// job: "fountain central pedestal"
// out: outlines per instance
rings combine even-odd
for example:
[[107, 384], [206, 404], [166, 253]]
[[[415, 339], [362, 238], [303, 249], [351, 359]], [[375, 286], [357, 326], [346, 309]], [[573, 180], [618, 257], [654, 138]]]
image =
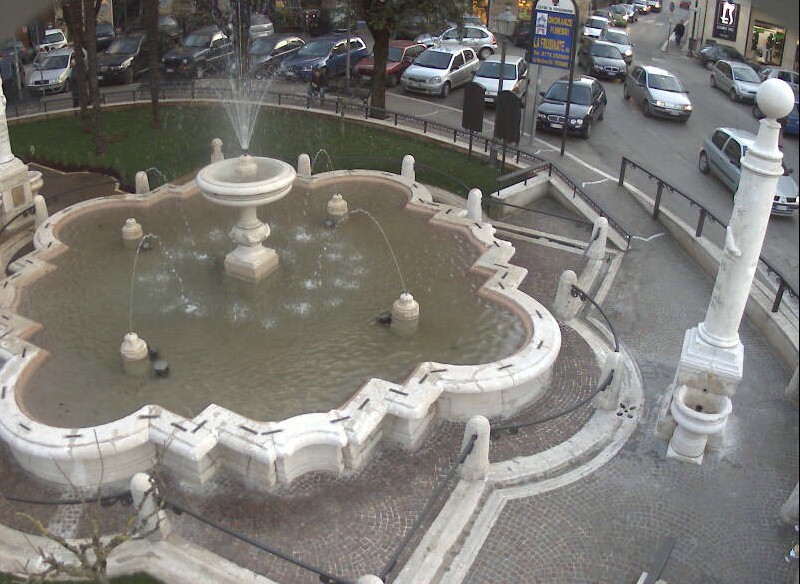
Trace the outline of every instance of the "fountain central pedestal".
[[226, 273], [238, 278], [257, 282], [278, 267], [278, 256], [274, 250], [263, 245], [270, 232], [269, 226], [257, 217], [258, 206], [270, 203], [284, 197], [291, 189], [296, 173], [290, 165], [275, 159], [243, 155], [238, 158], [215, 162], [205, 167], [198, 173], [196, 181], [206, 199], [219, 205], [240, 207], [239, 220], [229, 234], [238, 247], [226, 255], [224, 264]]

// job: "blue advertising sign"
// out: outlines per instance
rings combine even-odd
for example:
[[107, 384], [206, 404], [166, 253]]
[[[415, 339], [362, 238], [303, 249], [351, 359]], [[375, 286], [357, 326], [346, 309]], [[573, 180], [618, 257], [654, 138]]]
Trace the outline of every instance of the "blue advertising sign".
[[575, 10], [571, 0], [540, 0], [532, 13], [532, 41], [529, 53], [529, 63], [565, 69], [569, 69], [572, 50], [573, 31], [576, 24]]

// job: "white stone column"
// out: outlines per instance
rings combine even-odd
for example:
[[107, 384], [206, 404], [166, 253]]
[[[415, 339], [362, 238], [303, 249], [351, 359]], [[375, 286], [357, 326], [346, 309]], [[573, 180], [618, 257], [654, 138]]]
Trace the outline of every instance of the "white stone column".
[[137, 171], [135, 175], [135, 194], [146, 194], [150, 192], [149, 179], [148, 174], [144, 171]]
[[460, 469], [460, 475], [463, 480], [474, 481], [485, 479], [488, 471], [489, 463], [490, 427], [490, 423], [486, 417], [478, 415], [470, 418], [466, 425], [461, 447], [462, 451], [467, 446], [473, 435], [477, 435], [472, 450], [463, 463]]
[[604, 217], [598, 217], [594, 222], [590, 241], [585, 253], [590, 260], [596, 260], [601, 261], [605, 259], [608, 229], [608, 220]]
[[474, 188], [468, 192], [467, 207], [467, 217], [471, 220], [476, 222], [483, 223], [482, 200], [482, 193], [480, 189]]
[[130, 490], [137, 513], [138, 519], [138, 529], [141, 534], [152, 540], [164, 539], [171, 534], [171, 525], [165, 511], [159, 508], [156, 485], [147, 473], [137, 473], [130, 479]]
[[570, 320], [576, 316], [580, 309], [582, 302], [572, 294], [572, 288], [578, 281], [577, 276], [573, 270], [565, 270], [560, 276], [553, 306], [553, 310], [557, 317], [565, 321]]
[[301, 153], [298, 157], [297, 171], [297, 175], [304, 178], [308, 178], [312, 175], [311, 161], [309, 155], [305, 153]]
[[34, 198], [35, 220], [35, 226], [37, 227], [46, 222], [49, 216], [49, 214], [45, 198], [41, 195], [36, 195]]
[[415, 182], [415, 158], [411, 155], [405, 155], [402, 160], [401, 171], [401, 176]]
[[601, 368], [600, 381], [605, 380], [609, 374], [613, 371], [613, 377], [611, 383], [602, 391], [595, 396], [592, 401], [595, 408], [610, 411], [617, 409], [619, 403], [619, 399], [622, 376], [621, 354], [616, 352], [611, 352], [606, 357]]
[[210, 158], [210, 162], [212, 163], [224, 160], [224, 154], [222, 149], [223, 145], [222, 140], [218, 138], [214, 138], [211, 142], [212, 152]]

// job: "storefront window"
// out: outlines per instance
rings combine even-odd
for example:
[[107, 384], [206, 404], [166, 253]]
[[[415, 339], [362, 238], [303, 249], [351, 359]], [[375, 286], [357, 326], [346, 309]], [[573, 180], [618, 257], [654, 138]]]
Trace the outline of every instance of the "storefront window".
[[770, 65], [780, 65], [782, 60], [786, 35], [785, 29], [773, 24], [756, 20], [751, 31], [750, 46], [750, 50], [757, 61]]

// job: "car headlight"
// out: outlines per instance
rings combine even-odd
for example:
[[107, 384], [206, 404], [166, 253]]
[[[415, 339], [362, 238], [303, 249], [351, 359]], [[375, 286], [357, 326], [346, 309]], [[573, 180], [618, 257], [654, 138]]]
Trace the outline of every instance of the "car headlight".
[[442, 80], [441, 76], [434, 76], [436, 77], [432, 77], [429, 79], [429, 83], [433, 84], [437, 84], [441, 83]]
[[314, 67], [311, 65], [305, 65], [302, 67], [302, 71], [307, 72], [308, 72], [312, 71]]
[[598, 70], [604, 70], [604, 68], [602, 65], [598, 64], [593, 64], [593, 69]]
[[538, 119], [542, 120], [546, 120], [547, 118], [547, 114], [543, 113], [538, 113], [537, 116]]
[[571, 126], [572, 125], [579, 127], [583, 125], [585, 121], [581, 118], [570, 118], [569, 122]]
[[656, 100], [652, 102], [654, 106], [658, 107], [662, 107], [662, 108], [666, 107], [666, 103], [664, 101], [660, 100]]
[[690, 104], [685, 104], [683, 107], [684, 110], [687, 111], [691, 111], [692, 109], [692, 105]]
[[183, 65], [187, 65], [189, 62], [188, 58], [184, 58], [183, 60], [182, 58], [182, 63]]
[[633, 53], [631, 49], [629, 49], [624, 52], [624, 56], [632, 56]]

